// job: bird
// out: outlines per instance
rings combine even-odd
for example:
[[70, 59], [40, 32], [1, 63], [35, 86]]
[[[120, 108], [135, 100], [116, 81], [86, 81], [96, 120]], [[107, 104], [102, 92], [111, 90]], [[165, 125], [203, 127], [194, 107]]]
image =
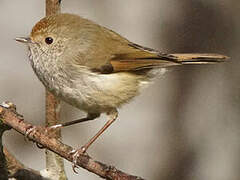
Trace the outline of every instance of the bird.
[[135, 97], [140, 94], [142, 88], [159, 76], [164, 73], [167, 68], [174, 66], [188, 65], [211, 64], [223, 62], [229, 57], [219, 54], [185, 53], [183, 54], [179, 53], [167, 54], [154, 49], [145, 47], [132, 42], [115, 32], [92, 21], [74, 14], [64, 13], [45, 17], [35, 24], [31, 32], [30, 36], [16, 38], [16, 41], [24, 43], [28, 46], [30, 63], [36, 75], [46, 88], [58, 98], [77, 108], [86, 112], [87, 116], [84, 118], [52, 126], [52, 128], [59, 128], [86, 121], [94, 120], [104, 113], [107, 114], [108, 120], [104, 126], [83, 146], [79, 149], [75, 151], [75, 157], [82, 153], [85, 153], [90, 146], [118, 117], [118, 109], [123, 105], [129, 102]]

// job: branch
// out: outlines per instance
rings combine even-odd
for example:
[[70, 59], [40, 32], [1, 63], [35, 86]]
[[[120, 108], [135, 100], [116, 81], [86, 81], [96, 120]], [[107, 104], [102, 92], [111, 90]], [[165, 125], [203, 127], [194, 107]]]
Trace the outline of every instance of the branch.
[[34, 170], [25, 166], [20, 162], [5, 148], [3, 148], [3, 151], [6, 159], [7, 165], [7, 169], [10, 175], [8, 178], [14, 178], [20, 180], [26, 179], [29, 180], [51, 180], [47, 178], [42, 176], [39, 171]]
[[10, 127], [5, 124], [1, 121], [0, 122], [0, 179], [5, 180], [9, 179], [8, 178], [7, 162], [4, 154], [3, 149], [2, 138], [3, 134], [5, 131], [10, 129]]
[[12, 174], [16, 173], [19, 169], [21, 169], [25, 168], [23, 164], [16, 159], [6, 148], [3, 148], [3, 151], [6, 159], [7, 167], [9, 173]]
[[[41, 176], [39, 172], [29, 168], [27, 168], [14, 157], [7, 149], [3, 147], [2, 141], [3, 133], [6, 131], [11, 129], [8, 125], [4, 124], [2, 120], [0, 115], [0, 179], [2, 180], [6, 180], [11, 177], [18, 178], [16, 179], [22, 180], [20, 179], [37, 180], [47, 180], [47, 179]], [[10, 103], [9, 105], [8, 103], [9, 110], [14, 111], [16, 110], [14, 105]], [[10, 176], [8, 175], [11, 174]]]
[[[64, 164], [63, 159], [54, 153], [50, 151], [46, 150], [46, 170], [45, 168], [44, 175], [46, 172], [46, 176], [50, 177], [51, 178], [61, 180], [65, 180], [67, 179], [64, 168]], [[60, 118], [60, 100], [54, 97], [51, 93], [46, 90], [46, 96], [45, 100], [46, 104], [46, 126], [50, 126], [54, 125], [59, 124]], [[59, 0], [46, 0], [46, 6], [45, 10], [46, 12], [46, 16], [47, 16], [60, 13], [61, 9], [61, 1]], [[61, 130], [59, 129], [54, 131], [53, 130], [53, 134], [56, 138], [61, 139]]]
[[62, 0], [46, 0], [46, 14], [47, 16], [55, 14], [60, 13], [61, 7], [60, 9], [61, 1]]
[[[24, 122], [23, 118], [20, 118], [17, 112], [12, 111], [4, 107], [0, 106], [0, 115], [3, 122], [7, 125], [11, 127], [20, 133], [24, 135], [26, 135], [27, 129], [28, 131], [30, 127], [34, 127], [35, 130], [28, 135], [28, 138], [32, 141], [42, 145], [45, 148], [57, 154], [67, 160], [71, 162], [73, 162], [73, 156], [71, 152], [74, 150], [73, 148], [65, 144], [64, 144], [57, 139], [48, 135], [45, 129], [45, 128], [38, 126], [33, 126], [30, 124], [26, 122]], [[87, 154], [83, 154], [78, 157], [77, 161], [77, 165], [105, 179], [116, 180], [143, 180], [143, 178], [138, 177], [130, 175], [115, 168], [115, 167], [107, 165], [95, 160], [88, 155]]]

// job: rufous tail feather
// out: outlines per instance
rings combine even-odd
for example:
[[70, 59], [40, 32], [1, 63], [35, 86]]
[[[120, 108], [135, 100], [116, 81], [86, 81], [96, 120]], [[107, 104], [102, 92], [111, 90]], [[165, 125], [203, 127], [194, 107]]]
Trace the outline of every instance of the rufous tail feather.
[[190, 54], [192, 53], [188, 53], [184, 54], [170, 54], [176, 58], [176, 60], [175, 61], [180, 63], [181, 64], [211, 64], [218, 63], [226, 61], [229, 57], [223, 55], [217, 54], [200, 54], [196, 53]]

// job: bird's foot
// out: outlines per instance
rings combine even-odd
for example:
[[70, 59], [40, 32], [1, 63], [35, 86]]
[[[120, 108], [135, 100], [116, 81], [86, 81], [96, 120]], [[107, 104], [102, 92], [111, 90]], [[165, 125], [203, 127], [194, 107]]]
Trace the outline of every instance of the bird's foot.
[[84, 146], [82, 147], [81, 148], [76, 150], [72, 150], [70, 153], [71, 156], [72, 154], [73, 160], [72, 168], [74, 172], [74, 173], [78, 174], [78, 171], [77, 173], [76, 168], [80, 167], [77, 165], [77, 161], [81, 154], [82, 155], [87, 155], [86, 152], [87, 148]]
[[42, 130], [42, 127], [38, 126], [29, 126], [26, 131], [25, 135], [25, 139], [24, 137], [25, 141], [29, 140], [27, 141], [31, 141], [35, 142], [38, 148], [42, 149], [45, 147], [39, 143], [34, 141], [33, 139], [29, 137], [32, 133], [34, 134], [35, 133], [39, 130]]
[[37, 126], [30, 126], [28, 127], [27, 127], [24, 139], [25, 139], [26, 142], [28, 140], [31, 141], [33, 140], [29, 137], [31, 133], [35, 133], [37, 128], [35, 127]]
[[60, 128], [63, 127], [62, 124], [58, 124], [51, 126], [47, 127], [48, 130], [55, 130]]
[[56, 133], [59, 129], [60, 131], [61, 126], [62, 128], [61, 124], [56, 124], [58, 125], [48, 126], [50, 127], [45, 127], [45, 133], [52, 137], [56, 137]]

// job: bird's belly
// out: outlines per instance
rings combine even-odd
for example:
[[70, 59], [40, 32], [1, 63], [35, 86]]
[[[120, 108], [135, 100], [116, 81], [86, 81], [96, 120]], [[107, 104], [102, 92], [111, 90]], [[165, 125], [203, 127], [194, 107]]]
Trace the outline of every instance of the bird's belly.
[[58, 96], [65, 101], [74, 106], [87, 112], [97, 113], [107, 112], [113, 108], [117, 108], [123, 104], [129, 101], [139, 93], [139, 89], [143, 81], [143, 77], [141, 76], [129, 73], [100, 74], [90, 73], [92, 74], [83, 74], [73, 81], [71, 87], [66, 86], [59, 90], [58, 91]]

